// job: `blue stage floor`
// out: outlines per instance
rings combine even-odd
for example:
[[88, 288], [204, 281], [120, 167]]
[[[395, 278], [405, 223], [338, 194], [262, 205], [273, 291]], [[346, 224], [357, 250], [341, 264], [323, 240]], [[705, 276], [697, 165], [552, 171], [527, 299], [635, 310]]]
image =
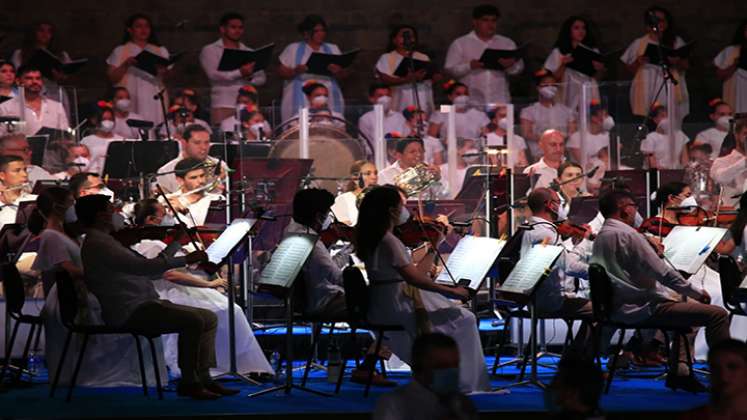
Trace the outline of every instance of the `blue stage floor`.
[[[340, 394], [329, 398], [321, 397], [295, 390], [289, 395], [279, 393], [266, 395], [251, 399], [245, 397], [250, 393], [258, 391], [263, 387], [228, 382], [228, 386], [241, 387], [242, 391], [239, 395], [214, 401], [199, 402], [177, 397], [173, 391], [165, 393], [165, 401], [158, 401], [152, 388], [149, 398], [144, 397], [140, 388], [87, 389], [76, 388], [72, 403], [65, 403], [64, 398], [67, 389], [61, 388], [55, 399], [48, 399], [48, 383], [36, 383], [27, 387], [12, 389], [0, 393], [0, 418], [31, 418], [56, 417], [60, 418], [131, 417], [151, 418], [161, 416], [192, 417], [203, 416], [220, 417], [260, 415], [258, 416], [312, 414], [347, 415], [361, 418], [372, 411], [377, 397], [388, 390], [374, 388], [369, 399], [362, 396], [362, 386], [348, 382], [347, 377]], [[707, 400], [707, 394], [692, 395], [681, 391], [674, 392], [664, 387], [664, 382], [652, 380], [661, 370], [648, 371], [648, 378], [619, 377], [613, 382], [611, 393], [603, 398], [602, 405], [606, 412], [623, 414], [624, 419], [630, 416], [622, 413], [647, 412], [677, 413], [704, 404]], [[508, 395], [473, 395], [473, 399], [482, 413], [536, 413], [544, 410], [544, 399], [541, 391], [534, 387], [513, 388]], [[335, 385], [326, 383], [326, 373], [318, 371], [312, 373], [308, 386], [321, 391], [332, 392]], [[410, 380], [407, 374], [392, 373], [389, 377], [403, 384]], [[509, 384], [512, 380], [493, 378], [492, 383], [494, 387]], [[553, 371], [541, 369], [541, 379], [546, 382], [550, 380]], [[513, 374], [515, 370], [508, 368], [500, 373]], [[46, 377], [40, 376], [37, 381], [46, 381]], [[301, 369], [295, 373], [300, 381]], [[488, 358], [489, 367], [493, 358]]]

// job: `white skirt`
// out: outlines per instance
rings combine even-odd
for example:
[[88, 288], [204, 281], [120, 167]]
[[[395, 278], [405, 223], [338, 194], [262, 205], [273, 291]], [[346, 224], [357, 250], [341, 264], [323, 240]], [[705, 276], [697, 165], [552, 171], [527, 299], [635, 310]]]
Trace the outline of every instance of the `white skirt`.
[[[160, 298], [177, 304], [202, 308], [212, 311], [218, 316], [218, 326], [216, 336], [216, 355], [217, 367], [211, 370], [211, 375], [216, 376], [228, 371], [230, 367], [230, 358], [228, 312], [228, 302], [226, 297], [214, 289], [184, 286], [163, 280], [159, 280], [154, 283]], [[275, 374], [255, 337], [245, 315], [238, 305], [234, 305], [237, 369], [239, 373], [262, 372]], [[166, 362], [173, 375], [180, 376], [180, 371], [177, 364], [178, 356], [178, 335], [174, 334], [164, 335], [165, 356]]]

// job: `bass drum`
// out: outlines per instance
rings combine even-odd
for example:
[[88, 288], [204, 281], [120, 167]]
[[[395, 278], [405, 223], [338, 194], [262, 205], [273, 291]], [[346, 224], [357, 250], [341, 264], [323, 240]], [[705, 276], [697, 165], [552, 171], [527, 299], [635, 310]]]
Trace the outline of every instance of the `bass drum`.
[[[368, 159], [368, 149], [366, 142], [351, 136], [342, 128], [333, 126], [313, 125], [309, 129], [309, 158], [313, 160], [311, 175], [318, 177], [339, 179], [339, 181], [327, 180], [319, 180], [315, 183], [320, 187], [324, 188], [336, 195], [339, 188], [344, 189], [346, 183], [349, 178], [349, 170], [353, 163], [358, 160]], [[292, 127], [282, 133], [274, 142], [269, 154], [269, 158], [300, 158], [300, 152], [299, 135], [300, 131], [298, 127]]]

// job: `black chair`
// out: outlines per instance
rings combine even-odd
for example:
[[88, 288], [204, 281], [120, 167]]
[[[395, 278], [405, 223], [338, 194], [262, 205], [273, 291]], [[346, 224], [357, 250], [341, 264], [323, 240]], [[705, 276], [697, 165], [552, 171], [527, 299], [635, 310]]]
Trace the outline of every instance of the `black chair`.
[[[652, 322], [626, 323], [612, 321], [611, 316], [613, 309], [613, 299], [614, 289], [611, 281], [604, 267], [593, 262], [589, 267], [590, 285], [594, 319], [596, 323], [594, 345], [598, 354], [600, 332], [602, 327], [609, 327], [619, 329], [618, 349], [609, 365], [609, 373], [605, 387], [605, 393], [609, 393], [619, 356], [622, 351], [624, 337], [627, 331], [631, 329], [639, 330], [644, 329], [659, 330], [663, 333], [666, 348], [670, 349], [670, 334], [680, 341], [686, 347], [686, 362], [688, 366], [689, 374], [694, 375], [691, 352], [687, 336], [690, 331], [687, 327], [679, 328]], [[667, 364], [667, 374], [671, 373]]]
[[30, 327], [22, 355], [21, 366], [17, 368], [17, 373], [15, 378], [15, 382], [19, 381], [28, 364], [28, 356], [31, 344], [36, 332], [37, 340], [43, 326], [43, 317], [36, 315], [31, 315], [23, 313], [23, 307], [25, 303], [25, 294], [22, 277], [14, 264], [8, 263], [2, 265], [2, 280], [6, 302], [6, 315], [15, 322], [9, 341], [6, 345], [6, 351], [4, 363], [0, 375], [0, 382], [1, 384], [7, 372], [12, 367], [10, 365], [12, 352], [20, 325], [27, 323]]
[[[347, 321], [351, 329], [351, 338], [355, 340], [357, 330], [362, 329], [368, 330], [374, 332], [376, 337], [374, 351], [373, 355], [379, 355], [381, 348], [385, 332], [406, 331], [403, 325], [389, 325], [372, 323], [368, 322], [369, 298], [369, 288], [361, 272], [357, 267], [349, 266], [343, 270], [343, 277], [346, 305], [348, 317]], [[367, 366], [368, 370], [368, 380], [364, 390], [364, 397], [368, 396], [376, 366], [373, 362]], [[343, 358], [343, 363], [338, 378], [335, 392], [338, 393], [340, 389], [347, 360]], [[382, 374], [386, 376], [382, 361]]]
[[731, 256], [725, 255], [719, 256], [719, 268], [720, 282], [724, 306], [729, 312], [730, 319], [735, 315], [747, 316], [747, 312], [741, 306], [742, 303], [747, 303], [747, 292], [742, 291], [740, 292], [739, 287], [742, 281], [742, 274], [736, 262]]
[[76, 319], [80, 305], [73, 281], [67, 272], [61, 271], [56, 274], [56, 281], [59, 305], [62, 322], [68, 331], [61, 355], [57, 370], [54, 377], [50, 391], [50, 398], [54, 396], [56, 389], [58, 385], [71, 340], [74, 334], [81, 334], [83, 338], [66, 399], [70, 402], [87, 346], [88, 340], [91, 335], [132, 335], [136, 344], [143, 391], [144, 395], [148, 397], [148, 389], [143, 356], [140, 344], [140, 337], [146, 338], [150, 346], [151, 356], [155, 374], [158, 398], [163, 400], [163, 393], [156, 350], [153, 339], [159, 337], [159, 334], [151, 334], [128, 328], [103, 325], [86, 325], [77, 323]]

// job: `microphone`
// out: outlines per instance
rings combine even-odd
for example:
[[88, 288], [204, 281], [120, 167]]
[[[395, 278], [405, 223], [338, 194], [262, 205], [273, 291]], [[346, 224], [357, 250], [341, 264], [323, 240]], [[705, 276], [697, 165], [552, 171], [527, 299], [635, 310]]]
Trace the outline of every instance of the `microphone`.
[[591, 169], [591, 170], [586, 173], [586, 177], [590, 177], [589, 178], [593, 177], [600, 168], [600, 166], [596, 166]]
[[153, 96], [153, 100], [158, 100], [162, 98], [166, 90], [166, 88], [162, 88], [158, 93]]
[[0, 116], [0, 123], [14, 123], [20, 121], [20, 118], [18, 117], [6, 116]]
[[128, 119], [127, 118], [126, 123], [129, 127], [141, 129], [150, 129], [154, 127], [154, 123], [150, 121], [135, 119]]

